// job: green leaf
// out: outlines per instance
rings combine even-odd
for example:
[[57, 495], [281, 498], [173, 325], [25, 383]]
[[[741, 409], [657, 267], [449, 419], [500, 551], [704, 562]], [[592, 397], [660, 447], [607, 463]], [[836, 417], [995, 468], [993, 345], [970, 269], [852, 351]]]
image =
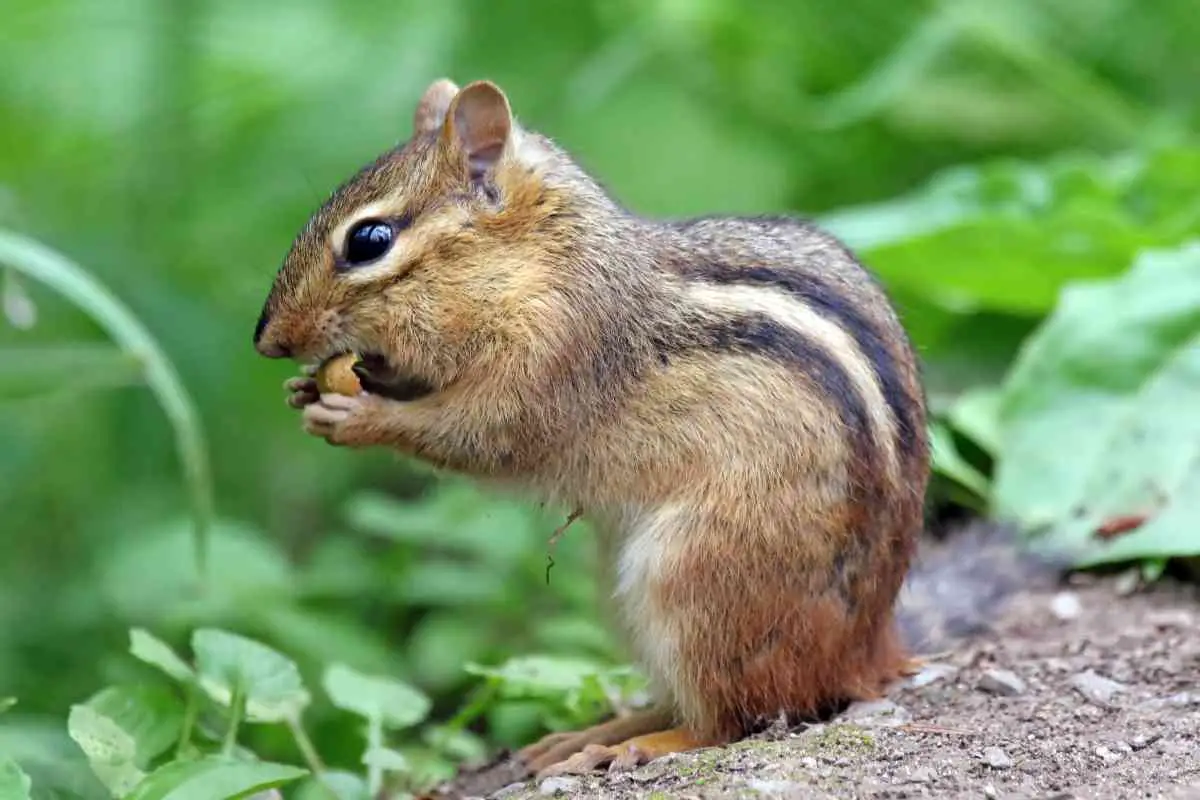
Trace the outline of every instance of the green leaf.
[[88, 705], [73, 705], [68, 718], [68, 731], [85, 755], [94, 773], [116, 798], [122, 797], [134, 789], [144, 777], [144, 773], [137, 767], [137, 741], [115, 722]]
[[931, 424], [929, 428], [930, 441], [934, 470], [965, 487], [981, 498], [987, 498], [989, 491], [988, 479], [964, 458], [958, 450], [951, 433], [943, 424]]
[[245, 797], [254, 793], [283, 786], [309, 774], [307, 770], [287, 765], [265, 762], [238, 761], [214, 757], [207, 757], [198, 760], [170, 762], [147, 776], [134, 792], [122, 800], [231, 800]]
[[417, 689], [401, 681], [380, 676], [365, 675], [344, 664], [337, 663], [329, 666], [323, 675], [323, 687], [335, 706], [370, 720], [379, 720], [385, 726], [395, 729], [407, 728], [425, 719], [431, 707], [431, 700]]
[[410, 766], [404, 755], [394, 750], [384, 747], [374, 747], [366, 750], [363, 755], [362, 762], [365, 766], [374, 767], [386, 771], [405, 773], [409, 770]]
[[202, 687], [217, 703], [230, 706], [236, 688], [240, 687], [245, 696], [247, 720], [258, 722], [278, 722], [299, 717], [312, 698], [304, 687], [297, 665], [281, 653], [257, 641], [219, 629], [203, 628], [193, 632], [192, 645], [195, 654]]
[[1140, 250], [1150, 247], [1173, 246], [1200, 232], [1194, 189], [1200, 177], [1200, 148], [1168, 147], [1109, 158], [1069, 155], [1039, 165], [1002, 161], [944, 171], [912, 195], [872, 206], [843, 210], [824, 219], [827, 225], [856, 248], [889, 286], [932, 299], [945, 307], [962, 310], [989, 309], [1020, 314], [1041, 314], [1052, 308], [1062, 287], [1073, 281], [1120, 274]]
[[151, 334], [114, 294], [82, 268], [56, 251], [27, 238], [0, 229], [0, 261], [16, 271], [42, 283], [86, 312], [128, 353], [143, 365], [146, 382], [175, 431], [177, 453], [183, 466], [192, 504], [195, 538], [195, 555], [202, 571], [206, 562], [207, 534], [212, 517], [213, 504], [210, 466], [201, 423], [193, 401], [172, 364]]
[[95, 389], [118, 388], [142, 383], [143, 377], [142, 363], [133, 356], [110, 344], [82, 343], [0, 348], [0, 399], [19, 399], [65, 391], [80, 392]]
[[967, 437], [993, 457], [1003, 448], [1002, 435], [999, 416], [1002, 396], [999, 387], [974, 387], [965, 392], [952, 404], [947, 413], [947, 419], [954, 429]]
[[152, 685], [124, 685], [109, 687], [92, 696], [85, 704], [115, 723], [136, 741], [136, 763], [143, 768], [153, 759], [171, 747], [179, 739], [184, 711], [182, 703], [167, 689]]
[[177, 681], [186, 684], [194, 681], [196, 676], [192, 668], [172, 650], [170, 646], [142, 628], [132, 628], [129, 633], [130, 637], [129, 651], [136, 658], [159, 669], [166, 674]]
[[480, 736], [468, 730], [460, 730], [447, 725], [426, 727], [422, 733], [422, 739], [429, 747], [458, 761], [472, 761], [481, 760], [486, 756], [487, 746]]
[[242, 621], [253, 616], [263, 603], [288, 598], [292, 589], [290, 567], [278, 541], [272, 540], [254, 527], [229, 520], [217, 520], [210, 529], [209, 552], [214, 564], [221, 564], [221, 569], [212, 570], [201, 593], [195, 590], [198, 577], [194, 562], [189, 556], [190, 532], [185, 520], [169, 520], [118, 541], [106, 550], [100, 566], [101, 586], [107, 598], [126, 618], [163, 623], [192, 625], [211, 624], [217, 619]]
[[581, 688], [585, 680], [602, 674], [606, 669], [596, 662], [584, 659], [566, 657], [530, 655], [510, 659], [498, 667], [488, 667], [476, 664], [468, 664], [465, 668], [469, 673], [493, 679], [499, 682], [507, 696], [555, 697]]
[[[1077, 553], [1081, 565], [1141, 558], [1200, 554], [1200, 425], [1200, 242], [1176, 250], [1146, 252], [1122, 278], [1071, 287], [1064, 292], [1058, 307], [1025, 348], [1004, 389], [1001, 411], [1004, 447], [995, 473], [995, 513], [1016, 519], [1030, 528], [1047, 528], [1046, 544]], [[1142, 518], [1145, 524], [1103, 541], [1096, 531]]]
[[31, 780], [14, 761], [7, 759], [0, 759], [0, 800], [30, 800]]
[[[370, 795], [365, 779], [355, 774], [343, 771], [330, 770], [323, 773], [320, 779], [314, 778], [307, 781], [299, 787], [296, 793], [296, 800], [370, 800]], [[333, 798], [329, 795], [332, 789]]]

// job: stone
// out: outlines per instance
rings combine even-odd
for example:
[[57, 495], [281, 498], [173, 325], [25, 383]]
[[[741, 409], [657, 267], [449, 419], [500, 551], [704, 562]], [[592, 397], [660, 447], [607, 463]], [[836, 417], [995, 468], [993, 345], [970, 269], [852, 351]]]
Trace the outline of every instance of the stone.
[[871, 701], [862, 701], [851, 704], [840, 717], [838, 721], [848, 721], [869, 727], [895, 727], [908, 723], [912, 717], [906, 709], [887, 699]]
[[983, 762], [994, 769], [1001, 770], [1009, 769], [1013, 766], [1014, 762], [1001, 748], [995, 747], [990, 747], [985, 749], [982, 757]]
[[1078, 618], [1082, 610], [1081, 603], [1077, 594], [1070, 591], [1064, 591], [1057, 594], [1051, 602], [1051, 611], [1056, 618], [1062, 621], [1070, 621]]
[[798, 798], [806, 796], [803, 792], [804, 786], [793, 781], [781, 780], [749, 779], [746, 785], [752, 791], [770, 798]]
[[907, 780], [912, 783], [923, 784], [927, 784], [932, 782], [934, 778], [932, 770], [927, 767], [920, 767], [913, 770]]
[[1073, 675], [1069, 682], [1083, 697], [1091, 702], [1101, 706], [1109, 706], [1114, 695], [1123, 691], [1127, 688], [1125, 685], [1102, 676], [1091, 670]]
[[984, 673], [976, 686], [981, 690], [996, 695], [1010, 697], [1022, 694], [1026, 689], [1026, 684], [1014, 673], [1008, 670], [994, 669]]
[[933, 683], [944, 678], [950, 677], [957, 673], [958, 668], [949, 664], [933, 662], [924, 665], [920, 671], [908, 679], [908, 686], [912, 688], [919, 688]]
[[573, 794], [579, 790], [580, 782], [578, 779], [556, 776], [547, 778], [539, 784], [539, 794], [546, 796], [555, 796], [559, 794], [564, 794], [568, 796], [576, 796]]

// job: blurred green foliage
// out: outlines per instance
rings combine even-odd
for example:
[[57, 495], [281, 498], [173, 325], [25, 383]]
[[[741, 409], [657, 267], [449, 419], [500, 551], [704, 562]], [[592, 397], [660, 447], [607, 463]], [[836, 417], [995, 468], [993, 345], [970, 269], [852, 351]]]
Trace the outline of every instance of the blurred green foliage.
[[[557, 654], [602, 669], [622, 660], [595, 613], [589, 529], [581, 522], [559, 544], [548, 584], [546, 541], [565, 511], [489, 495], [384, 453], [344, 452], [302, 435], [280, 387], [292, 368], [256, 356], [250, 335], [275, 269], [296, 231], [335, 184], [408, 133], [412, 105], [432, 78], [490, 78], [505, 87], [522, 122], [563, 142], [633, 210], [653, 215], [795, 212], [820, 218], [857, 248], [893, 292], [926, 363], [939, 461], [933, 503], [1004, 511], [1080, 545], [1097, 522], [1146, 499], [1141, 479], [1167, 480], [1166, 496], [1195, 494], [1195, 358], [1200, 328], [1191, 240], [1200, 236], [1200, 150], [1190, 135], [1200, 118], [1195, 0], [1035, 0], [890, 3], [874, 0], [733, 3], [729, 0], [504, 3], [216, 0], [5, 0], [0, 7], [0, 228], [51, 245], [112, 293], [176, 371], [210, 465], [215, 510], [206, 582], [195, 571], [191, 512], [208, 492], [180, 460], [179, 411], [144, 389], [147, 361], [111, 344], [112, 321], [29, 269], [4, 273], [0, 366], [0, 694], [21, 700], [0, 719], [0, 751], [33, 764], [80, 752], [66, 735], [66, 711], [104, 686], [141, 685], [149, 676], [126, 652], [128, 627], [143, 626], [182, 649], [196, 628], [219, 626], [272, 643], [292, 657], [310, 687], [332, 662], [409, 681], [431, 697], [433, 720], [466, 714], [490, 744], [512, 745], [595, 712], [571, 688], [540, 692], [501, 665], [515, 655]], [[315, 744], [328, 764], [354, 768], [362, 752], [357, 723], [321, 696], [306, 714]], [[1183, 518], [1121, 541], [1113, 559], [1200, 552]], [[1154, 418], [1147, 445], [1112, 422], [1109, 440], [1089, 443], [1083, 409], [1112, 420]], [[300, 764], [294, 739], [265, 726], [245, 738], [265, 758]], [[82, 796], [91, 773], [57, 772], [61, 796]], [[1108, 498], [1071, 524], [1071, 502]], [[1108, 464], [1124, 494], [1110, 495], [1098, 466]], [[0, 785], [20, 783], [0, 764]], [[1072, 471], [1062, 454], [1087, 455]]]

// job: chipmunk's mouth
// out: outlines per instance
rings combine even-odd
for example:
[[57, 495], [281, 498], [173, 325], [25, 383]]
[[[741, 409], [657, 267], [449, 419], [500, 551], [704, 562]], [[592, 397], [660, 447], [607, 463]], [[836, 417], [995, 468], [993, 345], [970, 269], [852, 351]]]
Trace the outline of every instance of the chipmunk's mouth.
[[402, 372], [396, 368], [381, 354], [366, 352], [360, 354], [352, 368], [364, 391], [402, 402], [408, 402], [420, 399], [433, 393], [437, 389], [431, 383], [420, 377]]

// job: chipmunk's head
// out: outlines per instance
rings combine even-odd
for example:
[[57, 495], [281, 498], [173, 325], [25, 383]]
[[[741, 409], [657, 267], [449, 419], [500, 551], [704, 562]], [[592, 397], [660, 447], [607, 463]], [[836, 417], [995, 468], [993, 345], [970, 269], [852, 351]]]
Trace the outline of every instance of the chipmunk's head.
[[556, 331], [570, 329], [569, 309], [553, 298], [569, 283], [559, 251], [569, 250], [578, 215], [569, 211], [580, 195], [593, 191], [547, 140], [518, 127], [502, 89], [484, 80], [460, 89], [444, 78], [431, 84], [415, 109], [411, 140], [387, 152], [340, 187], [310, 219], [292, 245], [269, 293], [255, 332], [255, 346], [263, 356], [319, 363], [349, 351], [365, 356], [359, 368], [370, 373], [376, 386], [388, 382], [396, 399], [413, 400], [438, 391], [475, 372], [493, 372], [526, 349], [555, 347]]

